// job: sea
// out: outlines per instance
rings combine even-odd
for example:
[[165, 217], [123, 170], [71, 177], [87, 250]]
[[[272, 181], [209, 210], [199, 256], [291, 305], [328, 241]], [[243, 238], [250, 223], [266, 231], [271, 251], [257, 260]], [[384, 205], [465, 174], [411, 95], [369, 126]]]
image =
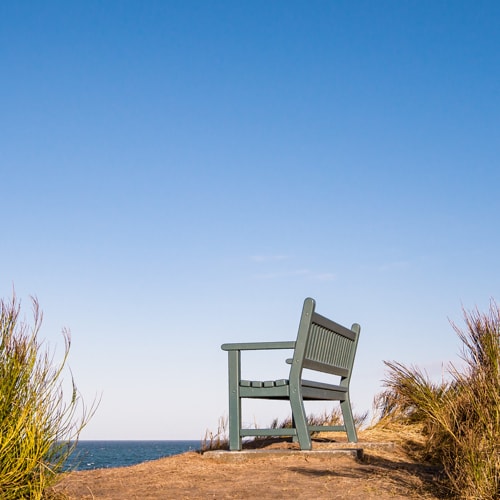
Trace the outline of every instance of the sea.
[[65, 470], [89, 470], [103, 468], [125, 467], [148, 461], [179, 454], [189, 451], [198, 451], [201, 447], [201, 440], [168, 440], [148, 441], [120, 440], [100, 441], [82, 440], [77, 443], [75, 450], [67, 460], [64, 467]]

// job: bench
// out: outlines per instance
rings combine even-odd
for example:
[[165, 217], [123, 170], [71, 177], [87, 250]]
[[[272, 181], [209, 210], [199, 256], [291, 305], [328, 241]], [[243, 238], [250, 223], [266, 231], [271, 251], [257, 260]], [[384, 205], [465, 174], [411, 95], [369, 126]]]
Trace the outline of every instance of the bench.
[[[358, 442], [349, 396], [349, 385], [361, 326], [355, 324], [349, 329], [315, 312], [315, 301], [308, 297], [304, 302], [296, 341], [274, 342], [231, 343], [222, 344], [221, 349], [228, 352], [229, 400], [229, 439], [230, 450], [242, 450], [242, 437], [253, 436], [291, 436], [299, 442], [301, 450], [311, 450], [311, 433], [326, 431], [346, 431], [349, 442]], [[291, 365], [288, 379], [262, 381], [241, 379], [241, 351], [267, 350], [271, 349], [294, 349], [292, 358], [285, 361]], [[285, 429], [270, 428], [262, 429], [242, 429], [241, 400], [245, 398], [276, 400], [289, 400], [292, 413], [292, 427]], [[303, 402], [312, 400], [323, 401], [339, 401], [343, 418], [343, 425], [331, 426], [309, 426]], [[304, 369], [311, 373], [322, 372], [336, 377], [335, 384], [302, 379]]]

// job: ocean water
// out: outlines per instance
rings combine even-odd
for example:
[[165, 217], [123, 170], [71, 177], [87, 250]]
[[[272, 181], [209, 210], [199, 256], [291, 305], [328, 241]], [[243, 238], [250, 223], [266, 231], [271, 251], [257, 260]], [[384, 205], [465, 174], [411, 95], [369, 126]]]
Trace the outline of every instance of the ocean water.
[[88, 441], [79, 441], [73, 454], [70, 456], [65, 465], [65, 470], [87, 470], [112, 467], [121, 467], [133, 465], [140, 463], [186, 452], [199, 450], [201, 445], [201, 440], [173, 440], [151, 441]]

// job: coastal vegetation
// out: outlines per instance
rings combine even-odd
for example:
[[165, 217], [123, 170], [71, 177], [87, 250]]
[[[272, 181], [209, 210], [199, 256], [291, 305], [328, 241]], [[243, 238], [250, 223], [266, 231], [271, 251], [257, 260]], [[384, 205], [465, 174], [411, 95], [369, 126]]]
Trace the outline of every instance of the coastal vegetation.
[[452, 324], [461, 342], [463, 366], [459, 369], [453, 366], [449, 367], [449, 381], [434, 383], [417, 367], [407, 367], [397, 362], [386, 362], [389, 371], [385, 383], [386, 389], [378, 399], [380, 414], [379, 427], [398, 425], [418, 431], [424, 439], [418, 451], [421, 459], [440, 465], [444, 474], [442, 484], [446, 492], [457, 498], [476, 499], [495, 499], [500, 497], [500, 308], [492, 301], [488, 313], [481, 313], [477, 309], [471, 312], [464, 311], [465, 329]]
[[73, 450], [81, 431], [95, 411], [95, 403], [89, 409], [83, 404], [72, 378], [69, 398], [65, 398], [63, 392], [63, 371], [66, 366], [71, 342], [69, 331], [63, 330], [64, 350], [60, 363], [54, 363], [54, 357], [38, 338], [43, 316], [36, 298], [32, 299], [33, 322], [29, 324], [22, 319], [20, 303], [14, 297], [10, 300], [0, 300], [0, 496], [3, 500], [18, 499], [35, 499], [49, 498], [52, 494], [52, 487], [60, 478], [60, 473], [66, 459]]

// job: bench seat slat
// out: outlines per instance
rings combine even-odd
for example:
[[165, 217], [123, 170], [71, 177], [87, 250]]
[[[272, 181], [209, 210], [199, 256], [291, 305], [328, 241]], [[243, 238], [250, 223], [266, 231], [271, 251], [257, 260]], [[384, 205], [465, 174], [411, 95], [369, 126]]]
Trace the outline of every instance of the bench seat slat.
[[266, 388], [273, 387], [280, 387], [288, 385], [289, 381], [285, 379], [281, 379], [277, 380], [265, 381], [260, 381], [240, 380], [240, 387], [253, 387], [257, 388], [266, 387]]
[[347, 388], [342, 386], [330, 384], [322, 382], [310, 381], [306, 380], [302, 380], [302, 384], [301, 382], [302, 387], [314, 388], [321, 389], [336, 391], [343, 392], [347, 392]]
[[347, 398], [348, 389], [342, 386], [329, 384], [321, 382], [317, 382], [302, 380], [301, 387], [302, 385], [302, 393], [304, 400], [343, 400]]

